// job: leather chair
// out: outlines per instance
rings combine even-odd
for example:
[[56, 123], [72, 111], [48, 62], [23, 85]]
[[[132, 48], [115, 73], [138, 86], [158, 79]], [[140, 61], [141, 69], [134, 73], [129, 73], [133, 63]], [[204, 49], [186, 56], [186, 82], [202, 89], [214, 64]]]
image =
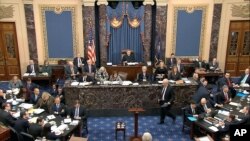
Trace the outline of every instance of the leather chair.
[[22, 132], [20, 133], [24, 141], [34, 141], [35, 140], [32, 135], [29, 134], [24, 132]]

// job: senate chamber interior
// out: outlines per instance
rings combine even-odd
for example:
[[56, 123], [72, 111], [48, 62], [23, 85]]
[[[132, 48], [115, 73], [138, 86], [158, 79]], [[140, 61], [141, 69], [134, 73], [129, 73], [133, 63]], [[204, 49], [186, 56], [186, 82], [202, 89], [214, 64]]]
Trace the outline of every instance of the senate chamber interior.
[[0, 141], [144, 141], [235, 141], [250, 138], [250, 0], [0, 0]]

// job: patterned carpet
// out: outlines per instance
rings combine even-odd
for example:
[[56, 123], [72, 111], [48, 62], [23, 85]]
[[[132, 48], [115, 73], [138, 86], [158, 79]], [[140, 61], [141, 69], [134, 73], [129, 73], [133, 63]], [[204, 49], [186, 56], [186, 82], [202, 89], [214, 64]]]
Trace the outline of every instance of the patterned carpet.
[[[151, 133], [153, 137], [153, 141], [190, 141], [189, 135], [188, 131], [182, 132], [182, 117], [178, 116], [175, 124], [172, 123], [172, 119], [167, 117], [165, 120], [165, 124], [161, 125], [156, 124], [159, 120], [159, 116], [139, 116], [139, 135], [141, 135], [145, 132], [149, 132]], [[126, 141], [128, 141], [130, 136], [134, 134], [134, 120], [132, 116], [130, 117], [101, 117], [95, 118], [92, 117], [88, 119], [88, 128], [89, 132], [88, 137], [89, 141], [115, 141], [115, 123], [119, 121], [125, 122], [126, 126]], [[120, 132], [118, 132], [118, 137], [117, 141], [124, 141], [123, 138], [123, 134], [120, 130]]]

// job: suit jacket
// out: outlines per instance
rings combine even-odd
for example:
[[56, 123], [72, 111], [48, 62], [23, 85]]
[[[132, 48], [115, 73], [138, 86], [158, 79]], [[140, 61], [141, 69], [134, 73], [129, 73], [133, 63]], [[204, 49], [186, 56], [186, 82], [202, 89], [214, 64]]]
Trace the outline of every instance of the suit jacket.
[[[68, 66], [70, 65], [66, 66], [64, 70], [65, 70], [66, 81], [67, 79], [70, 80], [72, 79], [71, 73], [72, 74], [70, 66]], [[73, 67], [74, 73], [75, 74], [77, 74], [78, 71], [76, 67], [75, 66]]]
[[[201, 114], [205, 113], [205, 111], [204, 107], [200, 104], [197, 106], [197, 110], [199, 114]], [[214, 107], [212, 105], [208, 100], [206, 104], [208, 109], [210, 108], [210, 109]]]
[[[161, 105], [165, 103], [168, 103], [169, 102], [171, 106], [174, 102], [175, 98], [175, 94], [172, 87], [169, 85], [168, 85], [167, 89], [165, 91], [165, 95], [163, 93], [163, 88], [162, 90], [162, 94], [160, 98], [160, 103], [159, 104]], [[164, 97], [162, 100], [163, 94], [164, 96]]]
[[195, 115], [199, 114], [198, 111], [197, 106], [194, 110], [195, 112], [194, 114], [190, 105], [186, 107], [185, 114], [187, 117], [193, 117], [193, 115]]
[[50, 88], [49, 93], [54, 97], [56, 97], [58, 92], [57, 89]]
[[[250, 74], [249, 74], [245, 82], [246, 83], [250, 85]], [[245, 75], [246, 74], [242, 75], [241, 76], [239, 80], [238, 84], [241, 84], [241, 81], [244, 79]]]
[[15, 83], [11, 80], [9, 83], [9, 89], [18, 88], [19, 88], [19, 89], [23, 87], [23, 84], [21, 80], [19, 80]]
[[[195, 68], [201, 68], [206, 68], [206, 63], [202, 61], [194, 61], [194, 64]], [[200, 67], [200, 63], [201, 63], [201, 67]]]
[[169, 80], [175, 80], [173, 81], [181, 80], [181, 74], [178, 72], [175, 74], [171, 72], [168, 77]]
[[172, 62], [171, 64], [171, 59], [170, 57], [167, 61], [167, 66], [170, 67], [171, 67], [177, 64], [177, 62], [176, 58], [172, 58]]
[[197, 92], [193, 95], [193, 100], [197, 103], [199, 103], [202, 98], [206, 98], [207, 100], [210, 99], [210, 93], [207, 88], [202, 85], [198, 88]]
[[178, 64], [176, 64], [178, 71], [178, 72], [182, 74], [184, 71], [184, 65], [182, 64], [181, 63], [179, 67], [180, 67], [178, 70]]
[[[221, 88], [222, 86], [227, 85], [228, 87], [232, 87], [232, 83], [234, 82], [231, 80], [231, 78], [227, 79], [226, 77], [223, 77], [218, 80], [217, 85], [218, 87]], [[229, 83], [231, 83], [229, 84]], [[228, 81], [229, 81], [229, 82]], [[231, 85], [230, 85], [231, 84]]]
[[[39, 73], [39, 66], [36, 64], [34, 64], [34, 67], [35, 73]], [[30, 64], [29, 66], [28, 64], [26, 73], [32, 73], [32, 68]]]
[[36, 139], [38, 137], [42, 137], [42, 133], [43, 129], [42, 126], [39, 125], [35, 123], [31, 123], [33, 124], [30, 124], [29, 130], [29, 134], [30, 134]]
[[217, 61], [214, 65], [212, 61], [211, 63], [210, 61], [209, 66], [214, 68], [211, 70], [214, 70], [218, 68], [219, 66], [218, 62]]
[[[73, 61], [74, 66], [77, 67], [78, 67], [78, 57], [75, 57]], [[85, 58], [81, 57], [80, 57], [82, 64], [85, 65], [87, 64], [87, 60]]]
[[135, 59], [134, 54], [129, 55], [131, 56], [125, 55], [123, 56], [122, 61], [123, 63], [124, 61], [131, 62], [135, 62]]
[[219, 132], [227, 133], [228, 132], [231, 125], [236, 125], [240, 123], [236, 120], [229, 122], [225, 122], [224, 128], [223, 129], [220, 125], [219, 128], [218, 126]]
[[[83, 68], [83, 72], [87, 72], [88, 74], [89, 70], [89, 66], [88, 65], [84, 65]], [[95, 73], [96, 71], [96, 67], [93, 65], [91, 65], [91, 73]]]
[[[152, 77], [151, 74], [147, 73], [146, 74], [146, 80], [147, 82], [151, 82], [152, 81]], [[143, 82], [143, 76], [144, 78], [143, 73], [139, 73], [138, 78], [138, 82]]]
[[[157, 67], [154, 74], [155, 76], [154, 75], [155, 80], [161, 80], [168, 77], [168, 70], [165, 66], [163, 69], [159, 67]], [[156, 78], [158, 74], [164, 74], [163, 78], [162, 79]]]
[[28, 120], [21, 118], [20, 118], [16, 120], [14, 127], [15, 130], [20, 133], [20, 132], [24, 132], [27, 133], [28, 132], [29, 124]]
[[42, 66], [42, 73], [46, 73], [47, 72], [49, 76], [52, 74], [52, 70], [51, 66], [47, 65], [49, 66]]
[[2, 108], [2, 104], [6, 102], [6, 101], [1, 95], [0, 98], [0, 107], [1, 105], [0, 110]]
[[238, 117], [242, 120], [238, 122], [240, 123], [238, 124], [248, 124], [248, 126], [250, 122], [250, 118], [249, 114], [244, 115]]
[[25, 96], [25, 100], [30, 101], [30, 98], [34, 90], [34, 88], [39, 88], [39, 85], [38, 85], [34, 83], [32, 83], [28, 86], [27, 82], [26, 84], [25, 82], [24, 87], [26, 90]]
[[[216, 96], [215, 100], [217, 104], [224, 104], [226, 101], [227, 103], [226, 98], [224, 95], [223, 91], [219, 93], [216, 95]], [[228, 94], [228, 101], [231, 97], [231, 95], [229, 91]]]
[[[51, 108], [51, 114], [59, 115], [63, 116], [64, 115], [66, 111], [64, 110], [66, 110], [64, 104], [62, 103], [60, 103], [58, 109], [57, 107], [55, 103], [54, 103]], [[56, 113], [57, 112], [59, 113]]]
[[35, 99], [35, 94], [33, 92], [30, 96], [30, 103], [35, 105], [41, 97], [41, 92], [37, 97], [37, 99]]
[[[83, 106], [80, 106], [79, 109], [79, 117], [81, 117], [81, 119], [85, 119], [86, 118], [86, 114], [85, 110]], [[69, 114], [71, 118], [74, 118], [75, 116], [75, 112], [76, 108], [75, 107], [71, 108], [71, 109]]]
[[10, 113], [5, 111], [1, 109], [0, 110], [0, 114], [1, 112], [0, 117], [0, 121], [6, 126], [12, 126], [12, 128], [15, 124], [15, 117], [14, 119]]

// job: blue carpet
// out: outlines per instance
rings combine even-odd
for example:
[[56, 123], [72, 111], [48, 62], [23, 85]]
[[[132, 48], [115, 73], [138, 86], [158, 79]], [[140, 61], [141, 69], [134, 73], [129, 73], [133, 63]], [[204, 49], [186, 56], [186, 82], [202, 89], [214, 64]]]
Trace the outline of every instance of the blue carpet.
[[[190, 141], [189, 133], [186, 131], [187, 132], [182, 132], [182, 117], [177, 117], [176, 123], [174, 124], [172, 123], [172, 119], [167, 117], [165, 120], [165, 124], [161, 125], [156, 124], [159, 120], [159, 116], [139, 116], [139, 135], [141, 135], [145, 132], [149, 132], [151, 133], [153, 137], [153, 141]], [[89, 141], [115, 141], [115, 123], [119, 121], [121, 121], [125, 122], [126, 126], [126, 141], [128, 141], [130, 136], [134, 135], [134, 121], [133, 116], [129, 117], [101, 117], [95, 118], [97, 117], [92, 117], [88, 118], [88, 128], [89, 132], [88, 137]], [[117, 141], [123, 141], [123, 134], [122, 132], [118, 132], [118, 137]]]

